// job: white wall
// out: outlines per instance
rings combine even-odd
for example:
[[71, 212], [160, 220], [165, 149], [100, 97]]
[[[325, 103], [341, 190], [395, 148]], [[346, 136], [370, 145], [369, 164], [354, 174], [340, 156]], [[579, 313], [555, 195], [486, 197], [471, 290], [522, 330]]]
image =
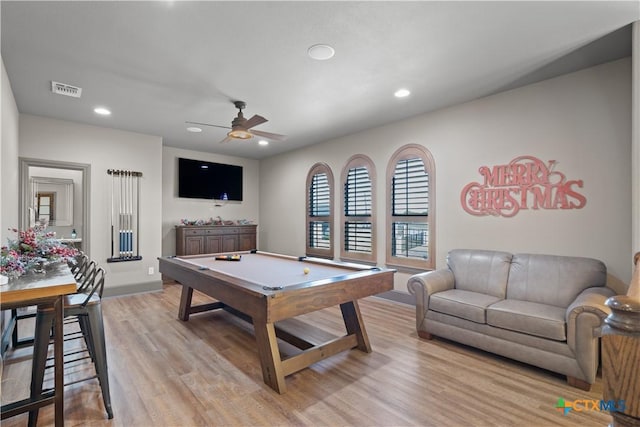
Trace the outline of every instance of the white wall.
[[[235, 220], [244, 219], [252, 221], [260, 228], [259, 219], [259, 193], [258, 189], [259, 169], [259, 162], [255, 160], [181, 149], [164, 146], [162, 160], [162, 255], [175, 255], [175, 226], [180, 224], [180, 219], [196, 220], [200, 219], [205, 220], [219, 216], [224, 220]], [[216, 203], [210, 200], [182, 198], [178, 198], [178, 158], [185, 158], [234, 165], [243, 167], [243, 202], [229, 201], [225, 206], [215, 206]]]
[[[19, 153], [21, 157], [91, 164], [90, 191], [90, 248], [83, 248], [107, 270], [105, 295], [162, 288], [156, 260], [161, 255], [162, 193], [162, 141], [159, 137], [22, 114], [20, 118], [20, 142]], [[140, 249], [141, 261], [106, 263], [107, 258], [111, 257], [110, 229], [111, 217], [110, 190], [112, 177], [106, 173], [108, 169], [132, 170], [142, 172], [140, 204]], [[155, 274], [148, 275], [148, 267], [153, 267]]]
[[[0, 203], [0, 246], [6, 245], [8, 237], [16, 238], [8, 229], [18, 227], [19, 197], [18, 189], [19, 177], [18, 157], [19, 133], [19, 113], [5, 67], [3, 59], [0, 58], [2, 65], [0, 84]], [[0, 331], [4, 333], [4, 328], [10, 317], [9, 310], [0, 313]]]
[[19, 115], [16, 103], [4, 64], [2, 59], [2, 74], [0, 84], [1, 110], [1, 118], [0, 122], [1, 130], [0, 159], [0, 232], [1, 244], [5, 245], [8, 237], [16, 238], [13, 234], [9, 233], [8, 228], [17, 228], [19, 224], [18, 216], [19, 196], [18, 190], [19, 184], [18, 150], [19, 136]]
[[[630, 59], [627, 58], [417, 117], [263, 160], [260, 175], [260, 247], [264, 250], [300, 255], [305, 250], [305, 178], [311, 166], [317, 162], [325, 162], [332, 168], [335, 178], [335, 216], [340, 217], [340, 174], [346, 160], [354, 154], [363, 153], [373, 160], [377, 169], [378, 264], [383, 266], [385, 254], [385, 178], [387, 163], [393, 152], [401, 146], [411, 143], [422, 144], [434, 155], [436, 171], [436, 265], [443, 268], [447, 252], [455, 248], [481, 248], [511, 251], [594, 257], [604, 261], [617, 286], [628, 284], [631, 276], [631, 166]], [[544, 161], [554, 160], [558, 162], [556, 169], [566, 174], [567, 178], [584, 180], [584, 187], [579, 191], [588, 198], [586, 206], [579, 210], [523, 210], [513, 218], [472, 216], [462, 209], [460, 201], [461, 190], [467, 183], [481, 180], [477, 169], [482, 166], [502, 165], [521, 155], [532, 155]], [[396, 290], [406, 291], [407, 273], [396, 274]], [[336, 233], [336, 259], [341, 245], [340, 235]]]

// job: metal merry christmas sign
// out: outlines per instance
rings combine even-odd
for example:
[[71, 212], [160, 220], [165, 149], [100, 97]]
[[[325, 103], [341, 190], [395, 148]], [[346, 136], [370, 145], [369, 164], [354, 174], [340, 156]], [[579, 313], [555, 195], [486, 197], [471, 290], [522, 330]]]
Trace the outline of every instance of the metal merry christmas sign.
[[576, 190], [584, 186], [582, 180], [567, 180], [564, 174], [553, 169], [558, 162], [551, 160], [546, 164], [538, 158], [531, 156], [519, 156], [505, 165], [481, 166], [479, 170], [483, 182], [471, 182], [464, 187], [460, 196], [461, 205], [467, 213], [477, 216], [484, 216], [488, 215], [508, 217], [514, 217], [520, 210], [533, 209], [580, 209], [586, 205], [586, 197]]

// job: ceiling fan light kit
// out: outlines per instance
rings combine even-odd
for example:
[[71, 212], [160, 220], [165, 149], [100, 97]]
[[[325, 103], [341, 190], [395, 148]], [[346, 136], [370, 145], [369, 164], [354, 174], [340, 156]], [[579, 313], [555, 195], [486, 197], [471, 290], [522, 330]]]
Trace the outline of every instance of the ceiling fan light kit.
[[253, 135], [249, 132], [243, 129], [234, 129], [236, 130], [232, 130], [227, 134], [230, 138], [237, 139], [249, 139], [253, 137]]

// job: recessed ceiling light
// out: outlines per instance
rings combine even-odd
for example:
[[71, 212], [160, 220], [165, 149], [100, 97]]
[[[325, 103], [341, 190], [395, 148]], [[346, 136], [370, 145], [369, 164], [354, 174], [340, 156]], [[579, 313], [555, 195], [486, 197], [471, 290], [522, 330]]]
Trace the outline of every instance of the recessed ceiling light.
[[410, 95], [411, 92], [407, 89], [403, 88], [399, 89], [394, 93], [394, 95], [395, 97], [400, 98], [406, 97]]
[[186, 130], [190, 132], [197, 133], [202, 132], [202, 129], [198, 127], [187, 127]]
[[266, 146], [269, 145], [269, 142], [265, 140], [260, 140], [259, 139], [258, 144], [262, 146]]
[[328, 45], [324, 44], [318, 44], [311, 46], [308, 50], [308, 54], [312, 59], [319, 60], [326, 60], [331, 58], [334, 56], [335, 52], [334, 48]]
[[106, 108], [102, 107], [97, 107], [93, 109], [95, 113], [101, 115], [111, 115], [111, 111]]

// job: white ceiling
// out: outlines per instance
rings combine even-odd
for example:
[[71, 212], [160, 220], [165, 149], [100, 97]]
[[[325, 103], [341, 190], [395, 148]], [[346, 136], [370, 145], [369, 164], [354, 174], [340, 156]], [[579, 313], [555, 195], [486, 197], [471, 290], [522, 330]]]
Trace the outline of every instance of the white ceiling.
[[[639, 1], [432, 2], [239, 2], [146, 1], [142, 2], [15, 2], [1, 1], [1, 33], [2, 55], [20, 112], [162, 136], [164, 145], [251, 158], [262, 158], [487, 95], [577, 69], [630, 55], [631, 37], [628, 24], [640, 18]], [[260, 148], [254, 140], [220, 144], [227, 130], [207, 127], [199, 134], [186, 132], [185, 120], [229, 126], [237, 112], [231, 100], [246, 101], [245, 117], [259, 114], [270, 120], [255, 129], [288, 135], [288, 140]], [[51, 94], [51, 80], [83, 87], [81, 100]], [[337, 52], [332, 60], [314, 61], [307, 56], [307, 48], [316, 43], [330, 44]], [[97, 117], [92, 110], [97, 104], [109, 107], [113, 113], [110, 117]], [[393, 92], [402, 86], [412, 90], [410, 98], [394, 99]]]

